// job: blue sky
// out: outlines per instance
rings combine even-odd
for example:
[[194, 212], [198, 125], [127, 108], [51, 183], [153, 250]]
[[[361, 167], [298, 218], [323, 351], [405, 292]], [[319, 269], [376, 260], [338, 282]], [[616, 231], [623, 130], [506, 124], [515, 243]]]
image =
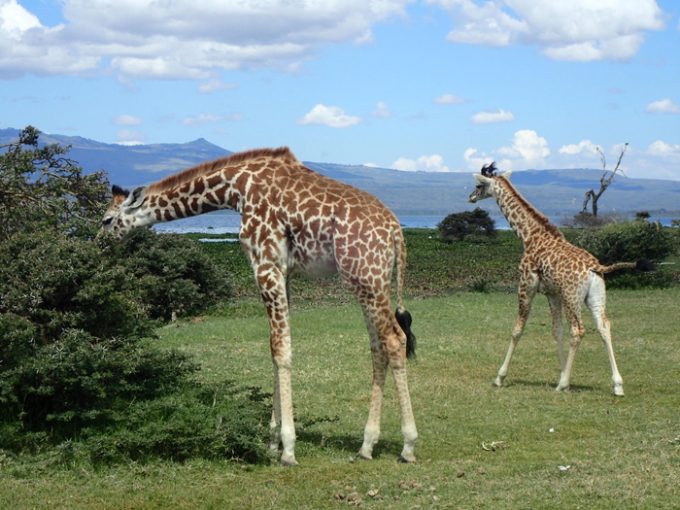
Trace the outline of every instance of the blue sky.
[[158, 143], [190, 141], [201, 137], [230, 150], [288, 145], [301, 160], [374, 165], [409, 171], [472, 171], [495, 159], [503, 169], [602, 167], [597, 147], [605, 154], [608, 168], [613, 167], [625, 141], [630, 145], [621, 165], [629, 177], [680, 179], [680, 3], [669, 0], [490, 0], [116, 0], [0, 0], [0, 128], [33, 125], [47, 133], [77, 135], [109, 143]]

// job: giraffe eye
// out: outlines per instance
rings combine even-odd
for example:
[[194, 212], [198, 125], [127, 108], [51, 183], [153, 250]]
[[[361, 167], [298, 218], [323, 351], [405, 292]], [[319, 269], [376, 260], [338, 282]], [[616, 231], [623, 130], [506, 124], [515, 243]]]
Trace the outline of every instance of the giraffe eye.
[[107, 226], [111, 224], [113, 220], [113, 217], [106, 217], [108, 218], [104, 218], [104, 219], [102, 222], [102, 226]]

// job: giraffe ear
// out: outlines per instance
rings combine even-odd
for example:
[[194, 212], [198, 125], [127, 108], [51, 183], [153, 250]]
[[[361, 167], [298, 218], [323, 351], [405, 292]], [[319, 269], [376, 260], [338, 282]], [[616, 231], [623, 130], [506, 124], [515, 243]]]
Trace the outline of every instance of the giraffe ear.
[[472, 175], [474, 175], [475, 181], [479, 184], [489, 184], [492, 180], [492, 179], [487, 177], [476, 173]]
[[512, 171], [510, 170], [503, 172], [502, 176], [508, 180], [510, 180], [511, 174], [512, 176]]
[[128, 208], [133, 209], [140, 207], [142, 205], [144, 197], [144, 187], [138, 187], [132, 191], [126, 200], [124, 205]]

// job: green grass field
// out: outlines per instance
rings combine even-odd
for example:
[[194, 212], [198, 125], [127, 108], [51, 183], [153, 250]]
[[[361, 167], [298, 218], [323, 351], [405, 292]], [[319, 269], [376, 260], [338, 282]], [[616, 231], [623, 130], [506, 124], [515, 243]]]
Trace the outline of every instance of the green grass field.
[[[66, 467], [47, 458], [29, 460], [0, 455], [0, 508], [98, 509], [299, 508], [509, 508], [660, 509], [680, 506], [680, 357], [677, 313], [680, 287], [662, 290], [610, 291], [608, 300], [615, 348], [627, 396], [617, 399], [609, 393], [610, 373], [604, 349], [587, 316], [588, 332], [576, 359], [570, 394], [554, 392], [559, 370], [545, 298], [538, 297], [524, 337], [511, 366], [505, 389], [490, 385], [505, 352], [516, 309], [515, 295], [508, 292], [475, 293], [451, 290], [446, 296], [408, 298], [419, 343], [417, 360], [409, 365], [411, 391], [419, 435], [416, 465], [397, 464], [401, 443], [397, 403], [392, 381], [388, 380], [383, 417], [383, 433], [373, 461], [353, 460], [360, 445], [369, 402], [370, 360], [367, 336], [359, 308], [347, 298], [313, 307], [310, 301], [293, 302], [294, 398], [298, 437], [296, 450], [299, 468], [197, 460], [184, 463], [160, 462], [94, 467], [77, 463]], [[266, 319], [256, 300], [243, 296], [238, 307], [229, 307], [209, 316], [164, 327], [159, 332], [161, 345], [191, 352], [201, 363], [205, 380], [228, 378], [271, 391], [271, 366]]]

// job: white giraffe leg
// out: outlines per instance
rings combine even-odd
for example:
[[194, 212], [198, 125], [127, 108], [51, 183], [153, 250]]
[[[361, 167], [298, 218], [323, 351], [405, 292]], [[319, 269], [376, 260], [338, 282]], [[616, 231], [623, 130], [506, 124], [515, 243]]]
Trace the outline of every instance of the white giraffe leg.
[[533, 275], [527, 275], [521, 279], [518, 294], [518, 316], [512, 332], [510, 344], [503, 362], [499, 369], [495, 380], [494, 385], [501, 388], [504, 380], [508, 373], [509, 365], [516, 347], [522, 335], [530, 312], [533, 299], [537, 289], [538, 279]]
[[279, 386], [278, 369], [275, 363], [273, 363], [273, 379], [274, 383], [273, 398], [273, 405], [272, 414], [270, 422], [270, 438], [269, 449], [273, 452], [278, 452], [281, 442], [280, 428], [281, 426], [281, 411], [279, 393]]
[[599, 333], [605, 346], [608, 356], [612, 373], [612, 392], [617, 396], [623, 396], [624, 394], [622, 377], [619, 372], [615, 358], [611, 337], [611, 332], [610, 323], [606, 315], [606, 292], [604, 280], [599, 275], [591, 274], [591, 282], [589, 291], [586, 302], [591, 311]]
[[[255, 271], [258, 285], [267, 310], [270, 324], [270, 342], [272, 358], [274, 366], [274, 407], [270, 424], [273, 428], [270, 446], [278, 448], [279, 437], [283, 448], [280, 461], [285, 466], [297, 465], [294, 452], [296, 435], [293, 416], [292, 393], [292, 353], [287, 300], [285, 286], [285, 276], [281, 270], [271, 263], [264, 263], [256, 266]], [[280, 426], [279, 435], [275, 431]]]

